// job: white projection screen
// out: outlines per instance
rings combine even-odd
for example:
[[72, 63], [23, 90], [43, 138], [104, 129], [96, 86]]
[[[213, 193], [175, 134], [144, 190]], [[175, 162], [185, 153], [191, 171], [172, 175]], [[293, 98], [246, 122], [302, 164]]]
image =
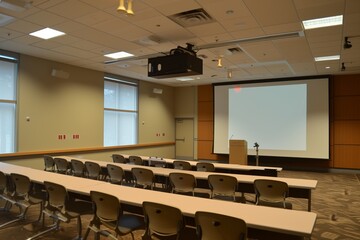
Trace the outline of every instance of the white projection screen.
[[271, 82], [245, 83], [214, 85], [214, 154], [229, 154], [229, 139], [247, 140], [248, 145], [248, 155], [255, 155], [254, 143], [259, 143], [259, 155], [300, 158], [329, 159], [329, 97], [328, 78], [313, 78], [315, 79], [291, 80], [284, 80]]

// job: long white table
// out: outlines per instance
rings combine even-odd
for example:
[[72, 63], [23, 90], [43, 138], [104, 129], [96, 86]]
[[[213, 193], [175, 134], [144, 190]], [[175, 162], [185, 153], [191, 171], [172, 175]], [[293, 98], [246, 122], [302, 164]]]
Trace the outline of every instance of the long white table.
[[[260, 174], [261, 171], [272, 170], [276, 172], [276, 173], [282, 171], [282, 168], [278, 167], [255, 166], [245, 165], [235, 164], [219, 163], [214, 162], [213, 164], [215, 168], [215, 170], [219, 172], [240, 173], [246, 174], [247, 172], [251, 173], [253, 171], [259, 171]], [[160, 163], [163, 162], [168, 165], [173, 165], [173, 161], [178, 161], [179, 159], [160, 158], [158, 157], [140, 156], [143, 160], [149, 162], [149, 163], [154, 162], [152, 163], [156, 162]], [[195, 169], [196, 165], [199, 161], [182, 160], [180, 161], [185, 161], [190, 163], [191, 166]], [[123, 155], [124, 157], [128, 159], [130, 155]]]
[[[250, 193], [254, 193], [254, 188], [253, 184], [256, 179], [268, 179], [282, 181], [287, 183], [289, 187], [289, 197], [304, 198], [308, 200], [308, 211], [311, 211], [311, 191], [316, 188], [317, 184], [317, 180], [300, 179], [294, 178], [290, 178], [270, 177], [266, 176], [244, 175], [240, 174], [220, 173], [222, 174], [231, 176], [235, 177], [238, 181], [238, 191], [243, 192]], [[197, 180], [201, 180], [206, 183], [202, 186], [208, 186], [207, 181], [209, 175], [215, 173], [211, 172], [204, 172], [196, 171], [180, 170], [167, 168], [163, 168], [144, 166], [139, 166], [141, 167], [149, 169], [153, 171], [154, 175], [168, 177], [170, 173], [179, 171], [190, 174], [194, 175]], [[58, 156], [68, 160], [75, 159], [79, 160], [83, 162], [90, 161], [98, 163], [101, 167], [105, 168], [110, 162], [69, 157], [67, 156]], [[111, 163], [122, 167], [124, 171], [131, 172], [131, 169], [136, 165], [127, 164], [115, 163]]]
[[178, 208], [183, 212], [184, 216], [194, 218], [196, 211], [207, 211], [231, 216], [243, 219], [247, 223], [248, 227], [257, 230], [263, 230], [278, 233], [304, 237], [310, 237], [314, 227], [316, 219], [316, 214], [311, 212], [300, 211], [258, 206], [237, 203], [233, 202], [202, 198], [197, 198], [181, 195], [148, 190], [117, 185], [105, 182], [70, 176], [8, 164], [0, 162], [0, 170], [7, 174], [14, 173], [22, 174], [27, 176], [33, 181], [39, 183], [46, 181], [51, 181], [62, 184], [70, 191], [78, 194], [89, 195], [90, 191], [98, 191], [114, 195], [124, 204], [140, 207], [144, 201], [151, 201], [174, 206]]

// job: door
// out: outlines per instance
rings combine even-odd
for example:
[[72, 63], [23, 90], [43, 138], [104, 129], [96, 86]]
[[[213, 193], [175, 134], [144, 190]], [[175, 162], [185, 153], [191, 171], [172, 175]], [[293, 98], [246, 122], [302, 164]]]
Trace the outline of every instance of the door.
[[175, 138], [176, 142], [175, 151], [175, 155], [176, 159], [193, 160], [194, 158], [194, 120], [192, 119], [184, 119], [180, 118], [182, 119], [176, 119], [176, 131]]

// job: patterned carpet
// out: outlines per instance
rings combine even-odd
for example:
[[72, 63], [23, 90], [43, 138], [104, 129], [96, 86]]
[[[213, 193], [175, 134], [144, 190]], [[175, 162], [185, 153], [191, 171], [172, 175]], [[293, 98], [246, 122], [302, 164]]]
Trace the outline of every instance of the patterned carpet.
[[[353, 174], [331, 173], [301, 172], [299, 171], [282, 171], [278, 177], [284, 177], [310, 179], [315, 179], [319, 181], [317, 187], [312, 194], [312, 211], [317, 213], [317, 219], [311, 240], [356, 240], [360, 239], [360, 175]], [[23, 229], [24, 224], [34, 221], [37, 216], [38, 210], [36, 207], [29, 211], [29, 216], [26, 222], [15, 224], [0, 230], [0, 239], [15, 240], [19, 240], [26, 239], [35, 233]], [[49, 240], [58, 239], [73, 239], [76, 235], [76, 221], [74, 220], [69, 224], [62, 224], [63, 228], [57, 232], [51, 233], [39, 239]], [[307, 200], [291, 198], [289, 200], [293, 205], [293, 209], [298, 210], [306, 211], [307, 207]], [[4, 212], [0, 212], [0, 224], [12, 219], [17, 214], [15, 207], [10, 214]], [[91, 218], [89, 214], [83, 217], [83, 234]], [[139, 230], [135, 232], [135, 239], [140, 239], [144, 230]], [[246, 197], [249, 205], [253, 200], [253, 196], [247, 193]], [[118, 239], [128, 240], [132, 239], [130, 235], [122, 237]], [[93, 235], [90, 235], [88, 239], [93, 239]], [[193, 240], [189, 237], [188, 240]]]

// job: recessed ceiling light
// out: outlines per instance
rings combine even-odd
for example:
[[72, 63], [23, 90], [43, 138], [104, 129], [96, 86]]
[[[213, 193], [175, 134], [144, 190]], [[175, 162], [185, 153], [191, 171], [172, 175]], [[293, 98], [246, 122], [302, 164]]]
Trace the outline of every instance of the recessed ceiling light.
[[30, 33], [29, 35], [44, 39], [50, 39], [58, 36], [65, 35], [65, 33], [54, 29], [48, 28], [44, 28], [44, 29]]
[[343, 15], [337, 15], [339, 16], [335, 16], [322, 18], [307, 20], [306, 20], [302, 22], [305, 30], [317, 28], [327, 27], [331, 26], [342, 25], [343, 23]]
[[176, 78], [176, 80], [183, 81], [191, 81], [195, 79], [191, 77], [182, 77], [180, 78]]
[[328, 69], [332, 68], [329, 66], [324, 67], [327, 69]]
[[316, 59], [314, 60], [318, 62], [321, 61], [327, 61], [334, 60], [338, 60], [340, 59], [340, 55], [332, 55], [334, 56], [329, 56], [317, 57], [313, 58]]
[[112, 58], [113, 59], [117, 59], [129, 57], [133, 56], [135, 55], [122, 51], [121, 52], [117, 52], [104, 55], [106, 57]]

